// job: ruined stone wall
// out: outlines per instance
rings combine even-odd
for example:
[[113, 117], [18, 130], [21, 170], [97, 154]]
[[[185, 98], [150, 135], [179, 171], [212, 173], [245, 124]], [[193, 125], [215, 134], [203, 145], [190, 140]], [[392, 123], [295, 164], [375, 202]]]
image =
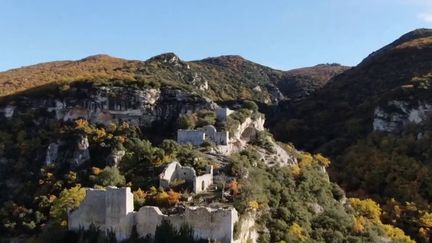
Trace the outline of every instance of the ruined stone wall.
[[201, 145], [205, 140], [205, 135], [204, 131], [198, 130], [183, 130], [181, 129], [177, 131], [177, 142], [181, 144], [187, 144], [189, 143], [196, 146]]
[[200, 145], [206, 140], [212, 141], [213, 142], [218, 145], [227, 145], [229, 142], [229, 133], [226, 131], [217, 132], [215, 127], [211, 125], [210, 125], [202, 127], [196, 130], [181, 130], [183, 129], [178, 130], [177, 135], [177, 142], [182, 144], [186, 144], [189, 143], [196, 146]]
[[69, 213], [68, 218], [68, 226], [70, 230], [78, 230], [81, 228], [88, 229], [92, 223], [97, 227], [104, 227], [105, 223], [106, 209], [105, 200], [106, 192], [105, 190], [87, 189], [86, 196], [82, 202], [79, 208]]
[[228, 109], [230, 108], [220, 108], [216, 109], [216, 119], [220, 121], [226, 121], [229, 115], [233, 113], [235, 111]]
[[223, 243], [229, 243], [233, 242], [234, 223], [238, 221], [238, 215], [236, 210], [232, 208], [224, 209], [214, 209], [203, 207], [186, 208], [184, 214], [166, 215], [162, 214], [158, 207], [144, 206], [136, 213], [135, 217], [138, 235], [144, 237], [148, 235], [154, 237], [156, 226], [160, 224], [163, 219], [170, 221], [176, 228], [180, 228], [184, 224], [190, 225], [194, 231], [194, 238], [197, 240], [201, 239], [210, 240], [216, 240]]
[[196, 177], [193, 182], [193, 189], [195, 193], [199, 193], [199, 192], [207, 190], [208, 187], [213, 184], [213, 167], [211, 166], [210, 165], [207, 169], [206, 174], [199, 176]]
[[186, 207], [183, 213], [171, 215], [165, 215], [156, 207], [147, 206], [143, 207], [137, 212], [133, 212], [133, 196], [129, 188], [120, 188], [110, 187], [105, 190], [101, 189], [87, 189], [86, 195], [79, 208], [69, 213], [69, 230], [76, 231], [83, 229], [89, 229], [91, 224], [106, 232], [113, 232], [116, 236], [117, 241], [121, 241], [129, 238], [131, 234], [133, 226], [136, 226], [136, 230], [140, 237], [144, 237], [148, 236], [154, 237], [157, 226], [161, 224], [163, 218], [172, 223], [174, 227], [179, 228], [184, 224], [190, 225], [193, 229], [195, 239], [215, 240], [224, 243], [229, 243], [233, 242], [234, 225], [238, 220], [238, 216], [237, 211], [233, 208], [221, 208], [215, 209], [204, 207]]
[[218, 145], [227, 145], [229, 142], [229, 132], [227, 131], [220, 131], [222, 132], [217, 132], [214, 137], [213, 141]]
[[131, 192], [129, 187], [123, 188], [108, 187], [106, 190], [102, 189], [89, 189], [86, 191], [86, 195], [79, 208], [69, 213], [68, 218], [68, 224], [69, 230], [89, 229], [91, 225], [93, 225], [103, 231], [115, 232], [117, 240], [123, 240], [129, 238], [134, 223], [133, 208], [133, 195]]
[[215, 127], [211, 125], [208, 125], [198, 129], [199, 130], [203, 131], [205, 134], [205, 139], [208, 140], [209, 140], [217, 144], [218, 145], [227, 145], [229, 141], [229, 135], [227, 131], [225, 131], [217, 132], [216, 128]]
[[169, 187], [172, 182], [177, 179], [181, 179], [190, 182], [193, 186], [192, 190], [196, 193], [206, 190], [209, 186], [213, 184], [213, 167], [209, 166], [207, 169], [206, 174], [199, 176], [196, 175], [196, 171], [191, 167], [186, 166], [182, 166], [179, 162], [176, 161], [169, 164], [159, 176], [159, 185], [161, 188], [165, 188]]
[[106, 191], [105, 204], [106, 208], [105, 225], [105, 229], [112, 232], [116, 234], [117, 239], [122, 240], [129, 238], [134, 224], [134, 217], [132, 213], [134, 209], [134, 205], [133, 196], [129, 187], [123, 188], [112, 188], [108, 187]]
[[160, 183], [159, 181], [160, 187], [165, 188], [169, 187], [172, 182], [177, 179], [182, 179], [186, 181], [193, 182], [196, 177], [196, 173], [195, 171], [192, 167], [182, 166], [179, 162], [175, 161], [168, 165], [160, 175], [159, 177]]

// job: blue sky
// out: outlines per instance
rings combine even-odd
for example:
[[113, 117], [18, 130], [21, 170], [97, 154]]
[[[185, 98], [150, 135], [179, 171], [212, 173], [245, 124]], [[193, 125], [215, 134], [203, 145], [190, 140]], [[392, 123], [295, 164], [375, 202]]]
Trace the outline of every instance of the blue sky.
[[0, 0], [0, 71], [46, 61], [80, 59], [87, 56], [101, 53], [124, 58], [144, 60], [152, 56], [166, 52], [174, 52], [185, 60], [194, 60], [212, 56], [236, 54], [265, 65], [284, 70], [299, 67], [309, 66], [321, 63], [341, 63], [347, 65], [355, 65], [370, 53], [411, 30], [424, 27], [432, 27], [432, 0], [260, 0], [151, 0], [76, 0], [70, 1], [48, 0]]

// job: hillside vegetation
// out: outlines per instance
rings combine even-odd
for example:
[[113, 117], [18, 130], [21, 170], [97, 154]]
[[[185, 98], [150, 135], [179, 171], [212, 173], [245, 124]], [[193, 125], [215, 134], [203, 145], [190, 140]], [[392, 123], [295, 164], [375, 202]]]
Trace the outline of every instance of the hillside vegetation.
[[[262, 103], [272, 103], [280, 100], [303, 97], [320, 87], [333, 76], [342, 72], [345, 68], [338, 65], [321, 65], [314, 67], [285, 72], [269, 68], [246, 60], [238, 56], [224, 56], [213, 58], [209, 58], [199, 61], [185, 62], [181, 60], [173, 53], [168, 53], [151, 58], [146, 61], [131, 61], [104, 55], [91, 56], [77, 61], [63, 61], [46, 63], [15, 69], [0, 73], [0, 96], [12, 95], [26, 90], [53, 85], [63, 85], [78, 81], [87, 81], [101, 83], [128, 83], [132, 85], [159, 87], [168, 86], [184, 89], [203, 94], [217, 101], [249, 99]], [[296, 88], [291, 90], [291, 86]]]
[[421, 29], [409, 33], [387, 46], [372, 54], [357, 66], [330, 80], [327, 85], [314, 95], [295, 105], [287, 104], [278, 107], [283, 119], [275, 118], [269, 126], [279, 139], [292, 142], [303, 149], [323, 153], [335, 159], [331, 172], [332, 178], [336, 179], [351, 196], [372, 197], [383, 205], [393, 205], [385, 207], [386, 220], [400, 226], [419, 241], [428, 242], [429, 227], [420, 220], [428, 212], [432, 197], [429, 193], [432, 158], [427, 145], [429, 138], [429, 122], [401, 127], [390, 133], [386, 132], [373, 131], [374, 114], [377, 107], [396, 101], [404, 101], [412, 110], [420, 103], [430, 103], [432, 95], [430, 87], [432, 68], [432, 30]]

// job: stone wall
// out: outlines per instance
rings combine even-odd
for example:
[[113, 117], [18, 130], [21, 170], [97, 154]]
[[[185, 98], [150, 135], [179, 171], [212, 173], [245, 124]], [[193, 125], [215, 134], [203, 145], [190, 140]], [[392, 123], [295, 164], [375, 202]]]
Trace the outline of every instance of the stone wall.
[[218, 145], [227, 145], [229, 142], [229, 135], [227, 131], [217, 132], [216, 128], [212, 125], [208, 125], [203, 127], [196, 130], [187, 130], [179, 129], [177, 132], [177, 142], [181, 144], [191, 144], [197, 146], [201, 145], [205, 140], [211, 141]]
[[[149, 236], [154, 237], [157, 226], [161, 223], [163, 219], [170, 221], [173, 226], [178, 228], [185, 224], [189, 225], [194, 229], [194, 239], [213, 240], [224, 243], [230, 243], [234, 242], [233, 238], [234, 230], [234, 225], [238, 220], [238, 213], [233, 207], [225, 208], [191, 207], [186, 207], [182, 213], [170, 215], [166, 215], [161, 212], [159, 208], [150, 206], [143, 207], [137, 212], [133, 212], [133, 196], [129, 188], [120, 188], [110, 187], [105, 190], [101, 189], [88, 189], [86, 195], [79, 208], [69, 213], [69, 230], [76, 231], [83, 229], [89, 229], [91, 224], [106, 232], [110, 231], [114, 233], [118, 241], [124, 240], [130, 237], [133, 226], [136, 226], [137, 233], [141, 237]], [[248, 241], [235, 241], [238, 242], [245, 243]]]
[[196, 171], [191, 167], [186, 166], [182, 166], [179, 162], [175, 161], [170, 163], [159, 176], [159, 184], [161, 188], [168, 188], [173, 181], [180, 179], [190, 183], [194, 187], [190, 188], [196, 193], [206, 190], [209, 186], [213, 184], [213, 169], [211, 165], [207, 169], [206, 174], [199, 176], [196, 175]]
[[226, 121], [229, 115], [233, 113], [235, 111], [228, 109], [230, 108], [220, 108], [216, 109], [216, 119], [220, 121]]
[[238, 221], [238, 213], [234, 208], [220, 209], [213, 209], [205, 207], [187, 207], [183, 214], [165, 215], [156, 207], [144, 206], [136, 214], [136, 223], [137, 231], [140, 237], [144, 237], [148, 235], [153, 237], [157, 226], [161, 223], [163, 219], [168, 220], [171, 224], [177, 228], [179, 228], [184, 224], [190, 225], [194, 231], [194, 238], [198, 240], [202, 239], [207, 240], [217, 240], [218, 242], [227, 243], [233, 242], [234, 223]]
[[88, 229], [92, 223], [97, 227], [103, 227], [105, 224], [106, 206], [105, 202], [106, 192], [105, 190], [87, 189], [86, 196], [82, 202], [79, 208], [69, 213], [68, 218], [68, 225], [70, 230], [78, 230], [81, 228]]
[[202, 144], [205, 140], [205, 135], [204, 131], [198, 130], [187, 130], [179, 129], [177, 132], [177, 142], [181, 144], [187, 144], [189, 143], [193, 145], [198, 146]]
[[193, 182], [193, 189], [195, 193], [198, 193], [207, 190], [213, 183], [213, 168], [212, 166], [208, 166], [206, 172], [206, 174], [199, 176], [196, 177]]
[[220, 145], [227, 145], [229, 141], [229, 135], [228, 131], [224, 131], [218, 132], [217, 131], [215, 127], [211, 125], [208, 125], [198, 129], [199, 131], [203, 131], [205, 134], [205, 139], [208, 140], [213, 141], [215, 144]]

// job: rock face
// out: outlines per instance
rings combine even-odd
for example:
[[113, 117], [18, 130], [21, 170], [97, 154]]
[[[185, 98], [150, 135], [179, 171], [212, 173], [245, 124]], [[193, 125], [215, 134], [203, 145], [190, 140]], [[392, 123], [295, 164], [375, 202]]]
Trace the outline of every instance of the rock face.
[[75, 152], [74, 150], [73, 156], [70, 162], [70, 164], [72, 168], [76, 168], [82, 165], [82, 164], [90, 159], [89, 144], [88, 139], [86, 136], [82, 136], [77, 142]]
[[45, 161], [45, 165], [49, 165], [55, 162], [58, 156], [59, 144], [57, 143], [51, 143], [48, 147], [47, 149]]
[[109, 156], [108, 155], [107, 161], [107, 165], [112, 166], [113, 166], [117, 167], [119, 163], [122, 159], [126, 153], [124, 150], [113, 150]]
[[30, 110], [41, 110], [45, 111], [55, 119], [66, 121], [79, 118], [83, 118], [95, 123], [107, 125], [124, 121], [127, 121], [132, 124], [143, 127], [150, 127], [157, 122], [168, 124], [178, 117], [179, 114], [205, 109], [214, 109], [218, 106], [211, 101], [200, 96], [187, 92], [169, 88], [161, 89], [128, 87], [114, 86], [111, 87], [104, 86], [96, 88], [90, 87], [81, 87], [75, 88], [69, 93], [63, 94], [56, 97], [52, 96], [38, 97], [30, 99], [23, 97], [12, 102], [16, 105], [15, 112], [11, 111], [12, 104], [6, 103], [0, 111], [4, 117], [10, 117]]
[[409, 123], [413, 123], [417, 124], [423, 122], [432, 112], [432, 105], [421, 101], [419, 101], [414, 104], [412, 104], [406, 101], [399, 101], [395, 100], [389, 102], [384, 106], [380, 106], [376, 108], [374, 113], [373, 128], [376, 131], [391, 132], [396, 130]]

